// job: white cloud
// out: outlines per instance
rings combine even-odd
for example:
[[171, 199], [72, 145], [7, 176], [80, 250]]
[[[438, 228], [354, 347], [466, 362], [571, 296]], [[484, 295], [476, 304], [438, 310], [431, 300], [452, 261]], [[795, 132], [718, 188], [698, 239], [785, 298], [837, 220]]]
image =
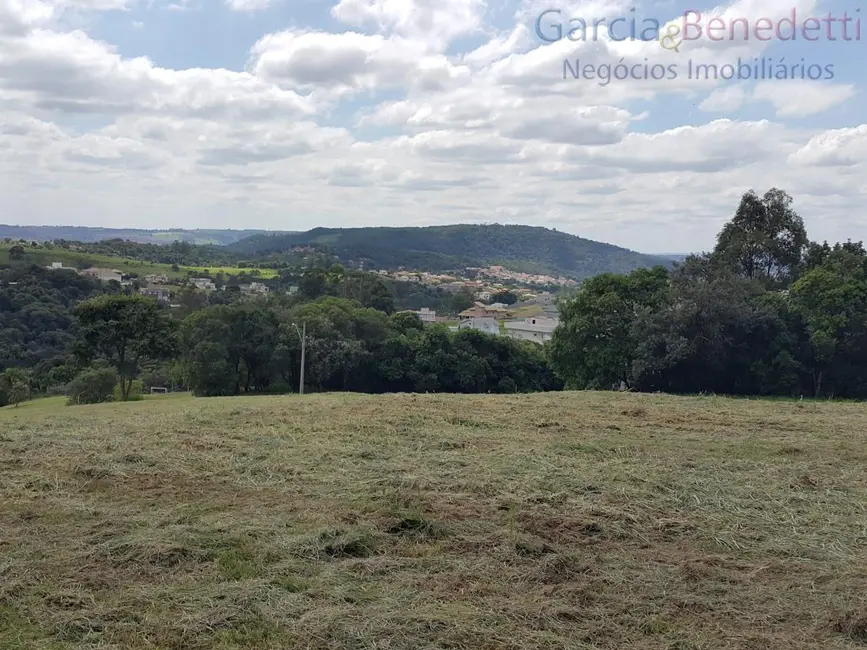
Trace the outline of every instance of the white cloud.
[[867, 125], [861, 125], [857, 127], [827, 131], [814, 136], [801, 148], [790, 157], [789, 161], [800, 164], [832, 167], [837, 166], [854, 166], [860, 163], [867, 163]]
[[[815, 238], [867, 238], [867, 227], [850, 220], [867, 191], [867, 127], [851, 121], [863, 100], [852, 83], [774, 82], [725, 85], [716, 80], [653, 79], [563, 79], [563, 58], [586, 65], [685, 65], [688, 58], [719, 64], [762, 53], [767, 44], [691, 42], [678, 55], [652, 43], [613, 42], [540, 44], [532, 31], [534, 13], [550, 6], [540, 0], [335, 0], [328, 25], [288, 21], [261, 35], [236, 69], [168, 67], [165, 58], [129, 57], [120, 43], [95, 39], [78, 13], [134, 6], [121, 0], [0, 0], [0, 211], [24, 222], [121, 225], [301, 228], [331, 226], [506, 221], [545, 225], [651, 252], [705, 248], [746, 189], [789, 188]], [[587, 17], [625, 14], [632, 4], [618, 0], [564, 2], [564, 14]], [[784, 15], [793, 2], [745, 0], [714, 11], [727, 15]], [[788, 120], [816, 115], [836, 128], [803, 127]], [[262, 9], [266, 3], [229, 1], [218, 10]], [[794, 0], [799, 10], [813, 11], [816, 2]], [[849, 124], [835, 121], [844, 109], [851, 110]], [[142, 17], [151, 32], [161, 17]], [[749, 111], [751, 120], [732, 119], [739, 110]]]
[[330, 13], [338, 20], [357, 27], [373, 27], [384, 33], [393, 33], [435, 47], [442, 47], [456, 37], [480, 31], [486, 6], [484, 0], [340, 0]]
[[837, 84], [812, 81], [790, 80], [788, 81], [766, 81], [758, 84], [753, 95], [753, 100], [766, 101], [773, 105], [778, 117], [804, 117], [818, 114], [845, 102], [854, 96], [856, 92], [854, 85], [848, 84]]
[[275, 0], [225, 0], [227, 6], [233, 11], [246, 12], [252, 12], [265, 10], [270, 8], [275, 4]]
[[727, 86], [715, 90], [698, 106], [701, 110], [709, 112], [729, 112], [739, 109], [745, 102], [747, 98], [747, 94], [742, 86]]

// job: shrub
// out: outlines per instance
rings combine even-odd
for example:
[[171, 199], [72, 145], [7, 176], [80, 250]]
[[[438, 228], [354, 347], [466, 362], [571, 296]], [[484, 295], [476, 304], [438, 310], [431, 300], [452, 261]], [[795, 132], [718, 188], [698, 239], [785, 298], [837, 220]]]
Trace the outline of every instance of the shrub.
[[25, 370], [18, 368], [9, 368], [0, 374], [0, 406], [10, 404], [17, 405], [28, 398], [30, 391], [30, 376]]
[[113, 395], [117, 382], [117, 375], [113, 369], [104, 368], [85, 371], [72, 380], [67, 387], [68, 405], [90, 404], [108, 402], [113, 401]]

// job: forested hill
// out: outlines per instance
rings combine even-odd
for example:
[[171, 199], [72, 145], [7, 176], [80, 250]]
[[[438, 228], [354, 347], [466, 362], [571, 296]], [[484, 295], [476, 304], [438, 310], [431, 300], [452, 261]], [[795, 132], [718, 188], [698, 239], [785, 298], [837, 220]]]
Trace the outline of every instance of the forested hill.
[[341, 229], [317, 228], [304, 233], [255, 235], [230, 245], [230, 249], [247, 255], [278, 252], [304, 246], [326, 246], [346, 263], [355, 264], [363, 262], [366, 268], [394, 268], [401, 267], [442, 271], [459, 268], [500, 264], [514, 270], [565, 276], [580, 279], [607, 272], [622, 273], [639, 268], [669, 263], [667, 258], [642, 254], [619, 247], [540, 227], [512, 225], [452, 225], [429, 227], [377, 227]]

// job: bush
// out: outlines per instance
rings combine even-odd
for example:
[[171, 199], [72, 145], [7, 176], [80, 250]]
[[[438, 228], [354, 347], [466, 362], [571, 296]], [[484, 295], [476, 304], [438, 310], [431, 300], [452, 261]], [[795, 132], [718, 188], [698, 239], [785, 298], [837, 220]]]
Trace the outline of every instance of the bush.
[[92, 404], [112, 401], [114, 397], [114, 391], [117, 384], [117, 375], [113, 369], [104, 368], [85, 371], [72, 380], [67, 387], [68, 405]]
[[0, 374], [0, 406], [4, 406], [10, 404], [17, 406], [21, 402], [27, 399], [30, 393], [30, 376], [28, 372], [19, 368], [9, 368]]
[[[141, 380], [132, 380], [129, 392], [126, 401], [138, 401], [143, 399], [142, 393], [143, 383]], [[114, 401], [123, 401], [120, 384], [117, 384], [113, 390], [113, 397]]]

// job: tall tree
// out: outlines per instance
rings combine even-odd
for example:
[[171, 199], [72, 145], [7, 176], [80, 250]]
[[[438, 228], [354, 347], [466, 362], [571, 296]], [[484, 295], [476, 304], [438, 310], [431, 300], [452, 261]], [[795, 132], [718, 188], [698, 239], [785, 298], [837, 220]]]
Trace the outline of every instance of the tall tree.
[[803, 220], [792, 208], [793, 199], [784, 191], [773, 188], [760, 197], [752, 190], [744, 194], [733, 219], [727, 223], [719, 234], [713, 254], [715, 259], [726, 265], [739, 275], [751, 279], [757, 279], [774, 284], [788, 284], [794, 279], [806, 251], [808, 242]]
[[651, 269], [640, 269], [628, 275], [605, 274], [585, 281], [574, 299], [565, 303], [561, 310], [560, 324], [554, 333], [550, 350], [550, 358], [555, 371], [568, 387], [579, 389], [594, 388], [609, 388], [624, 381], [628, 386], [632, 381], [632, 368], [638, 342], [632, 335], [633, 323], [643, 310], [657, 307], [667, 298], [668, 272], [662, 266]]
[[814, 395], [818, 396], [823, 391], [843, 396], [853, 396], [864, 391], [863, 387], [867, 382], [867, 253], [861, 245], [849, 242], [827, 249], [820, 255], [810, 258], [816, 264], [793, 285], [790, 294], [793, 309], [804, 318], [812, 349], [811, 363]]
[[793, 355], [795, 343], [788, 326], [790, 321], [783, 296], [767, 291], [757, 283], [718, 268], [705, 258], [690, 258], [672, 274], [671, 298], [662, 308], [647, 311], [636, 321], [632, 334], [638, 343], [633, 369], [637, 390], [679, 393], [712, 392], [732, 394], [796, 394], [799, 386], [799, 365]]
[[119, 377], [122, 400], [127, 399], [140, 362], [146, 359], [155, 360], [171, 358], [176, 346], [176, 329], [174, 321], [158, 305], [154, 300], [137, 295], [102, 295], [77, 305], [75, 312], [79, 327], [79, 340], [75, 350], [84, 358], [102, 357], [108, 360], [116, 369]]

